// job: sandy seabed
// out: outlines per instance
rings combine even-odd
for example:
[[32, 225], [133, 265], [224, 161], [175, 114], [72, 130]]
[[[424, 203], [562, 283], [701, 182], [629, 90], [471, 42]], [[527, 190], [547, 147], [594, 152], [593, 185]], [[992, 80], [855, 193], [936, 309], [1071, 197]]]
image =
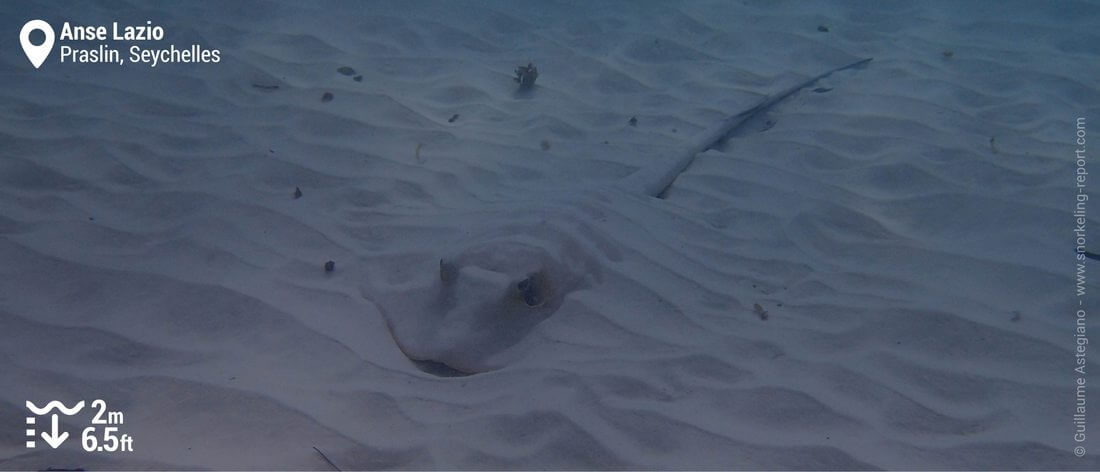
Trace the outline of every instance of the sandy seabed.
[[[341, 468], [484, 469], [1099, 469], [1100, 443], [1074, 441], [1074, 312], [1092, 298], [1074, 296], [1072, 205], [1076, 119], [1099, 120], [1100, 7], [1091, 3], [979, 2], [347, 2], [205, 2], [2, 3], [0, 53], [0, 423], [0, 469], [129, 468], [329, 469], [314, 446]], [[134, 24], [153, 18], [173, 44], [220, 50], [217, 64], [46, 64], [34, 71], [18, 47], [16, 31], [30, 18]], [[748, 122], [723, 147], [703, 153], [660, 199], [623, 191], [614, 184], [640, 168], [659, 165], [710, 124], [804, 78], [864, 57], [875, 57], [867, 67], [835, 74]], [[60, 420], [72, 436], [59, 450], [24, 448], [24, 403], [99, 399], [126, 414], [122, 430], [134, 438], [134, 453], [86, 453], [78, 440], [91, 411]], [[541, 72], [533, 91], [518, 93], [511, 72], [531, 60]], [[534, 304], [508, 290], [533, 273], [541, 291]]]

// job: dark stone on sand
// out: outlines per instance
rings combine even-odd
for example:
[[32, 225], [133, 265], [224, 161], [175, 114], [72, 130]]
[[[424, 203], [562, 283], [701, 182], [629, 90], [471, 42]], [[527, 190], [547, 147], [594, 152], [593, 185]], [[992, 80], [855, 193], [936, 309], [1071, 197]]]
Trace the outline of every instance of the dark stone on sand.
[[816, 29], [820, 32], [829, 32], [829, 28], [827, 26], [823, 25], [819, 25]]
[[448, 122], [451, 123], [455, 122], [459, 117], [461, 115], [457, 114], [454, 114], [450, 119], [449, 117]]
[[298, 186], [295, 190], [292, 198], [296, 199], [301, 198], [303, 194]]
[[326, 262], [324, 266], [325, 271], [328, 272], [333, 272], [335, 267], [335, 265], [334, 261], [329, 260], [331, 261]]
[[325, 92], [322, 96], [321, 101], [324, 102], [329, 102], [333, 100], [334, 96], [331, 92]]
[[520, 89], [528, 89], [533, 87], [538, 76], [538, 69], [531, 63], [529, 63], [525, 66], [520, 66], [515, 69], [516, 78], [515, 76], [514, 79], [519, 85]]
[[357, 82], [362, 82], [363, 78], [363, 76], [362, 75], [358, 75], [354, 77], [353, 80]]
[[638, 121], [636, 117], [636, 115], [629, 120], [629, 125], [632, 126], [637, 126]]
[[337, 72], [341, 74], [346, 76], [350, 76], [355, 75], [355, 70], [352, 68], [346, 66], [342, 66], [337, 69]]

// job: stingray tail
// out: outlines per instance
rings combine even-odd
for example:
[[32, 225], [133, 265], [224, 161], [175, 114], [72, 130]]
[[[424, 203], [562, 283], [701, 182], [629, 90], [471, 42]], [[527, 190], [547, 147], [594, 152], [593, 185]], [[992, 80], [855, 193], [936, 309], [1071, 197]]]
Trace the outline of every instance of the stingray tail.
[[647, 195], [659, 198], [672, 184], [692, 163], [696, 155], [714, 147], [745, 122], [786, 98], [837, 72], [862, 66], [869, 62], [874, 58], [866, 58], [828, 71], [764, 98], [753, 106], [716, 123], [698, 135], [685, 150], [672, 161], [657, 166], [644, 168], [629, 176], [620, 183], [629, 190], [640, 191]]

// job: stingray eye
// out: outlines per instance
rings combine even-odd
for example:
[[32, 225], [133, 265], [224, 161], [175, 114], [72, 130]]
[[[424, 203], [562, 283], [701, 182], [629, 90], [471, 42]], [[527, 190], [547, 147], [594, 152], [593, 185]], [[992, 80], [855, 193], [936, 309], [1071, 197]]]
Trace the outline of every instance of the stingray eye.
[[529, 307], [539, 307], [544, 301], [539, 287], [537, 274], [533, 274], [528, 277], [517, 284], [517, 288], [526, 305]]
[[443, 259], [440, 259], [440, 279], [444, 285], [448, 285], [452, 284], [457, 280], [458, 272], [457, 266], [453, 263], [447, 262]]

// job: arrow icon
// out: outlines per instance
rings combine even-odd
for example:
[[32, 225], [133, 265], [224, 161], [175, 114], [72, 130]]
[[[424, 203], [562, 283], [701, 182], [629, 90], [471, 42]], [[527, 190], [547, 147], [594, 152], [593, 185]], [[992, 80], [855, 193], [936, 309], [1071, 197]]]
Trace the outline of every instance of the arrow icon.
[[58, 436], [58, 414], [51, 414], [52, 430], [48, 433], [44, 432], [40, 435], [52, 448], [56, 449], [68, 438], [69, 434], [68, 432], [63, 432]]

